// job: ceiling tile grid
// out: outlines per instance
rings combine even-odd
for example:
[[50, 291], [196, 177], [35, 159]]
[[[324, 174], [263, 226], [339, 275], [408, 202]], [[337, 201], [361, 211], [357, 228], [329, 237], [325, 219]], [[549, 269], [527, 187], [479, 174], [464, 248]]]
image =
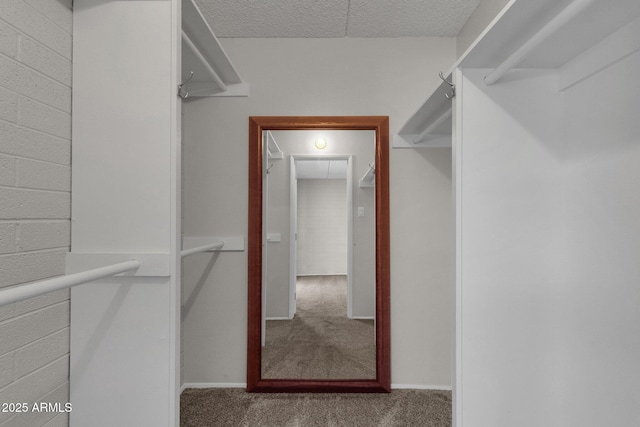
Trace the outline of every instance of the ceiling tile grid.
[[270, 0], [195, 0], [217, 37], [226, 38], [341, 38], [346, 37], [361, 38], [378, 37], [382, 38], [397, 37], [441, 37], [456, 36], [468, 18], [478, 5], [481, 0]]

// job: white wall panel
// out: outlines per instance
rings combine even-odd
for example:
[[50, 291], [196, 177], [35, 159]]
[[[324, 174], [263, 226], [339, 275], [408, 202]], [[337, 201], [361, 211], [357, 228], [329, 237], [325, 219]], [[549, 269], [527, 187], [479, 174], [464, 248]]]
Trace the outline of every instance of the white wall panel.
[[[171, 50], [170, 26], [171, 10], [169, 1], [154, 1], [123, 3], [92, 0], [74, 5], [74, 60], [74, 81], [73, 212], [72, 249], [77, 252], [116, 252], [124, 250], [142, 252], [166, 252], [169, 248], [170, 228], [170, 147], [168, 138], [171, 130], [169, 97], [173, 95], [170, 78]], [[107, 41], [97, 45], [98, 40]]]
[[462, 102], [456, 160], [459, 169], [458, 242], [458, 317], [460, 338], [458, 352], [461, 381], [457, 399], [457, 426], [511, 426], [636, 425], [640, 419], [633, 403], [639, 399], [640, 317], [638, 308], [640, 271], [638, 266], [640, 225], [640, 174], [637, 167], [640, 156], [640, 126], [637, 119], [639, 90], [631, 84], [640, 69], [640, 54], [631, 54], [563, 92], [558, 92], [557, 72], [515, 71], [498, 85], [487, 87], [482, 80], [486, 70], [465, 70], [459, 102]]
[[632, 403], [640, 400], [640, 369], [637, 362], [640, 358], [640, 287], [640, 269], [638, 261], [640, 254], [640, 173], [640, 125], [637, 114], [640, 104], [640, 88], [632, 83], [640, 71], [640, 53], [635, 53], [565, 92], [564, 114], [567, 140], [566, 155], [565, 216], [567, 248], [566, 282], [562, 288], [564, 320], [557, 328], [565, 342], [558, 354], [561, 376], [558, 385], [563, 407], [561, 418], [563, 425], [634, 425], [640, 423], [640, 415]]
[[557, 78], [553, 73], [527, 72], [495, 86], [486, 86], [482, 80], [487, 70], [465, 70], [462, 85], [462, 123], [456, 168], [460, 168], [460, 181], [455, 185], [461, 193], [461, 204], [457, 205], [462, 246], [458, 248], [460, 309], [461, 322], [460, 361], [462, 418], [457, 425], [472, 426], [523, 426], [555, 425], [547, 416], [559, 407], [553, 383], [558, 372], [557, 349], [560, 342], [555, 326], [559, 320], [557, 292], [562, 279], [563, 254], [562, 227], [562, 158], [561, 97], [557, 90]]
[[[74, 4], [74, 89], [72, 199], [72, 253], [67, 262], [68, 273], [85, 262], [100, 263], [100, 253], [112, 254], [101, 259], [106, 264], [121, 254], [141, 253], [141, 267], [134, 278], [113, 277], [72, 288], [71, 326], [70, 394], [74, 409], [70, 416], [71, 425], [140, 425], [169, 426], [178, 423], [179, 382], [180, 296], [180, 103], [176, 93], [179, 77], [180, 1], [174, 0], [126, 1], [76, 0]], [[163, 261], [158, 271], [148, 271], [154, 254]], [[84, 258], [83, 253], [98, 253]]]

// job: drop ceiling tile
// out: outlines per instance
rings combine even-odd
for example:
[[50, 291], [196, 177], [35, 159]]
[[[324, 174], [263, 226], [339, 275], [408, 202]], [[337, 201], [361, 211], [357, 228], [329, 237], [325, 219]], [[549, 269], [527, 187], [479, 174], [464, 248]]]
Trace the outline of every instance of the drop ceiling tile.
[[209, 23], [217, 37], [226, 38], [240, 37], [249, 38], [337, 38], [345, 37], [347, 22], [348, 0], [285, 0], [271, 1], [249, 0], [194, 0]]
[[481, 0], [351, 0], [350, 5], [347, 37], [408, 37], [431, 36], [456, 36], [468, 18], [478, 5]]

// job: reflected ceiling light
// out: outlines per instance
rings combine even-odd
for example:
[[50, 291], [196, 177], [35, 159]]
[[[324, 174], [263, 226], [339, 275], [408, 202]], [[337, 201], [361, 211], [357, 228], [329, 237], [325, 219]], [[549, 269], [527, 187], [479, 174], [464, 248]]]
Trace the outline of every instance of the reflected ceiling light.
[[316, 148], [321, 150], [325, 148], [327, 144], [326, 140], [323, 138], [317, 138], [315, 141], [315, 146]]

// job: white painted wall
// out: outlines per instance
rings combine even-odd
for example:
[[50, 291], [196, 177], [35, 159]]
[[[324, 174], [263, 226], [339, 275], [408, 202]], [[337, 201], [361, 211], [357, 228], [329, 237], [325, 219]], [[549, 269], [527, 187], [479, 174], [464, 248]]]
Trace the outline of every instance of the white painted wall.
[[[72, 252], [67, 260], [70, 267], [85, 254], [98, 253], [97, 265], [110, 263], [101, 253], [120, 254], [125, 258], [142, 258], [141, 267], [127, 277], [115, 276], [72, 288], [71, 332], [70, 393], [74, 409], [70, 416], [71, 425], [138, 425], [171, 426], [179, 424], [180, 263], [180, 101], [176, 94], [180, 74], [180, 2], [176, 0], [142, 1], [74, 0], [73, 181]], [[144, 259], [145, 253], [160, 258], [159, 269], [154, 269]]]
[[[467, 70], [461, 85], [462, 118], [461, 143], [456, 166], [463, 174], [456, 186], [461, 193], [462, 204], [458, 206], [460, 221], [457, 231], [461, 240], [458, 265], [460, 269], [458, 297], [461, 320], [459, 356], [461, 383], [457, 391], [463, 412], [456, 425], [473, 426], [538, 426], [558, 403], [550, 385], [555, 375], [556, 324], [562, 314], [555, 305], [555, 295], [562, 278], [562, 199], [560, 154], [562, 149], [561, 98], [557, 90], [557, 79], [554, 73], [536, 74], [490, 86], [482, 82], [487, 70]], [[527, 404], [535, 399], [536, 405]]]
[[640, 71], [640, 52], [637, 52], [565, 92], [563, 109], [566, 137], [565, 157], [564, 216], [566, 248], [564, 285], [555, 291], [563, 303], [557, 307], [562, 319], [549, 336], [556, 345], [554, 357], [554, 394], [558, 400], [558, 425], [640, 425], [640, 415], [634, 403], [640, 401], [640, 264], [640, 168], [640, 123], [637, 118], [640, 107], [640, 87], [634, 83]]
[[558, 73], [553, 71], [516, 72], [490, 88], [482, 82], [487, 70], [465, 70], [457, 102], [462, 102], [460, 132], [461, 144], [456, 147], [456, 165], [461, 203], [458, 207], [459, 253], [458, 300], [460, 384], [457, 393], [457, 426], [572, 426], [639, 425], [640, 417], [635, 404], [640, 398], [640, 337], [639, 284], [640, 186], [640, 126], [637, 119], [640, 89], [632, 84], [640, 69], [640, 55], [637, 51], [563, 92], [558, 92]]
[[346, 179], [298, 179], [298, 208], [297, 271], [298, 275], [347, 275], [347, 232], [346, 209]]
[[[72, 21], [71, 1], [0, 0], [0, 288], [64, 274], [64, 258], [70, 243], [70, 212]], [[0, 402], [69, 402], [69, 291], [61, 291], [0, 307]], [[61, 426], [68, 424], [68, 414], [48, 413], [15, 414], [0, 411], [0, 425]]]
[[[251, 85], [251, 96], [247, 98], [205, 99], [185, 103], [184, 160], [185, 175], [184, 234], [247, 235], [247, 165], [248, 115], [389, 115], [392, 135], [421, 104], [429, 90], [439, 84], [438, 71], [448, 68], [455, 59], [455, 38], [398, 38], [394, 39], [225, 39], [221, 42], [240, 73]], [[451, 306], [452, 264], [451, 149], [406, 150], [390, 150], [391, 229], [391, 322], [392, 384], [451, 385]], [[209, 271], [206, 259], [187, 259], [184, 264], [183, 296], [193, 302], [184, 316], [185, 350], [185, 383], [242, 383], [246, 381], [246, 341], [247, 267], [246, 254], [222, 253]]]

